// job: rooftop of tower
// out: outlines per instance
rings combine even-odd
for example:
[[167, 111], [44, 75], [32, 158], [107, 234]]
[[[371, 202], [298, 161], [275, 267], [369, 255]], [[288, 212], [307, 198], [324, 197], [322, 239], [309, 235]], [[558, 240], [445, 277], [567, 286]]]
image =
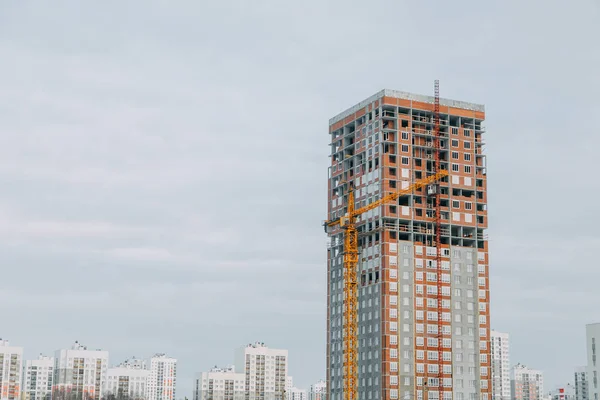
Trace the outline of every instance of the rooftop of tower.
[[[389, 97], [407, 100], [410, 100], [434, 104], [434, 96], [423, 95], [388, 89], [384, 89], [355, 105], [340, 113], [328, 121], [330, 125], [334, 124], [372, 103], [384, 97]], [[440, 98], [440, 105], [474, 111], [485, 112], [485, 108], [483, 104], [479, 104], [443, 98]]]

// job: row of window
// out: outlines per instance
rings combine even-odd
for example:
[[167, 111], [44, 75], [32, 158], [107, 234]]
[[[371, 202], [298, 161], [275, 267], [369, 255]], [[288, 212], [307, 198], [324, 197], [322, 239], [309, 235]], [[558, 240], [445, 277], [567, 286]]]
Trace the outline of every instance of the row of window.
[[[424, 264], [425, 260], [428, 269], [437, 269], [437, 261], [431, 260], [415, 259], [415, 268], [423, 268]], [[396, 256], [388, 256], [388, 264], [393, 267], [398, 266], [398, 261]], [[463, 265], [459, 263], [454, 263], [454, 272], [458, 273], [462, 272]], [[450, 261], [442, 261], [441, 270], [450, 270]], [[389, 270], [391, 280], [397, 278], [397, 269], [394, 268]], [[474, 264], [466, 264], [466, 273], [473, 273], [474, 269]], [[487, 267], [483, 264], [478, 264], [478, 273], [485, 273]], [[410, 259], [406, 258], [402, 259], [404, 267], [410, 267]], [[410, 279], [409, 271], [403, 271], [403, 279]], [[416, 276], [422, 280], [423, 272], [417, 271]], [[445, 279], [443, 275], [442, 273], [442, 279]], [[433, 276], [432, 274], [427, 276]]]

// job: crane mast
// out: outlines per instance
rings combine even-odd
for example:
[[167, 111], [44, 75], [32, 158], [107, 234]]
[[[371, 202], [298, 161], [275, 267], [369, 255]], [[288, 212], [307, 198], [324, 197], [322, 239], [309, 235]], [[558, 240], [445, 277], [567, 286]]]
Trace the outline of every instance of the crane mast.
[[[443, 356], [442, 352], [443, 338], [443, 320], [442, 316], [443, 312], [442, 285], [442, 269], [441, 222], [441, 187], [438, 185], [435, 195], [435, 224], [434, 228], [435, 234], [436, 261], [437, 273], [437, 297], [438, 333], [437, 343], [438, 363], [438, 399], [443, 400]], [[439, 80], [435, 80], [434, 87], [434, 166], [433, 170], [434, 174], [441, 170], [440, 159], [441, 143], [440, 120]]]

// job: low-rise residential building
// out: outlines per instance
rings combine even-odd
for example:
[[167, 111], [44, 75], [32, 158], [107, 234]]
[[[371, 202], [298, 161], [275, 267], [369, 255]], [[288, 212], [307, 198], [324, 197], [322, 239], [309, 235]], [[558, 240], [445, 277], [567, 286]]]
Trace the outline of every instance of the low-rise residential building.
[[144, 361], [133, 358], [125, 361], [115, 367], [108, 369], [105, 390], [105, 397], [110, 398], [136, 400], [148, 400], [148, 379], [150, 375], [150, 370], [146, 369], [146, 365]]
[[312, 385], [311, 386], [309, 394], [309, 400], [326, 400], [326, 395], [327, 391], [326, 382], [323, 380], [319, 380], [319, 381]]
[[194, 384], [193, 400], [245, 400], [246, 394], [246, 377], [244, 373], [236, 373], [234, 366], [228, 366], [224, 368], [219, 368], [215, 366], [210, 371], [197, 374]]
[[571, 384], [560, 386], [556, 388], [552, 391], [550, 393], [551, 400], [575, 400], [576, 394], [575, 386]]

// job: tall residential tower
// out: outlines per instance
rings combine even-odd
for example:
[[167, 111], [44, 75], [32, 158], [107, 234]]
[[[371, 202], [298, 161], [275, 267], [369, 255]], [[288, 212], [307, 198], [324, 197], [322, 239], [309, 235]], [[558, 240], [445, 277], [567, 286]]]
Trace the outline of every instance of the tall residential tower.
[[[487, 182], [483, 138], [484, 106], [460, 101], [440, 99], [440, 167], [450, 173], [440, 184], [441, 266], [437, 266], [435, 198], [424, 188], [416, 190], [390, 204], [383, 205], [360, 216], [357, 221], [359, 251], [358, 280], [358, 395], [360, 400], [404, 399], [409, 400], [438, 399], [438, 384], [443, 385], [443, 400], [491, 400], [489, 305], [487, 222]], [[389, 90], [383, 90], [331, 119], [329, 123], [331, 159], [328, 178], [328, 220], [339, 218], [347, 212], [349, 189], [353, 188], [356, 208], [368, 205], [389, 193], [406, 188], [411, 184], [434, 173], [435, 148], [434, 127], [434, 97]], [[327, 381], [328, 400], [342, 400], [343, 371], [343, 310], [343, 230], [338, 227], [329, 231], [328, 266]], [[440, 361], [438, 345], [443, 349]]]
[[599, 357], [600, 349], [598, 346], [600, 345], [600, 323], [586, 324], [586, 336], [587, 370], [587, 377], [589, 384], [589, 388], [588, 392], [590, 400], [599, 400], [600, 388], [599, 377], [600, 365], [600, 361]]
[[575, 385], [575, 396], [576, 400], [589, 400], [589, 384], [587, 376], [587, 368], [583, 366], [575, 368], [575, 381], [574, 379]]
[[492, 400], [510, 400], [511, 393], [510, 374], [509, 334], [492, 330], [491, 334], [492, 386]]
[[543, 375], [541, 371], [531, 369], [522, 364], [519, 363], [512, 368], [511, 375], [511, 396], [512, 400], [540, 400], [545, 399]]
[[54, 372], [52, 388], [52, 400], [69, 400], [73, 399], [92, 400], [100, 400], [102, 397], [107, 374], [108, 362], [109, 355], [107, 351], [97, 350], [88, 350], [87, 347], [76, 341], [70, 349], [56, 350], [54, 362]]
[[235, 370], [245, 373], [245, 400], [277, 400], [282, 399], [286, 389], [288, 368], [288, 350], [280, 349], [274, 349], [267, 347], [263, 342], [256, 342], [245, 347], [237, 349], [235, 353]]
[[176, 371], [177, 359], [169, 357], [164, 354], [155, 354], [150, 360], [150, 373], [148, 377], [148, 381], [147, 390], [148, 400], [174, 400], [176, 392]]
[[0, 400], [18, 400], [21, 395], [22, 362], [23, 352], [23, 348], [21, 347], [10, 346], [10, 343], [6, 340], [0, 339]]
[[26, 400], [51, 400], [53, 377], [54, 357], [44, 356], [40, 354], [37, 359], [25, 361], [23, 371], [23, 392]]

